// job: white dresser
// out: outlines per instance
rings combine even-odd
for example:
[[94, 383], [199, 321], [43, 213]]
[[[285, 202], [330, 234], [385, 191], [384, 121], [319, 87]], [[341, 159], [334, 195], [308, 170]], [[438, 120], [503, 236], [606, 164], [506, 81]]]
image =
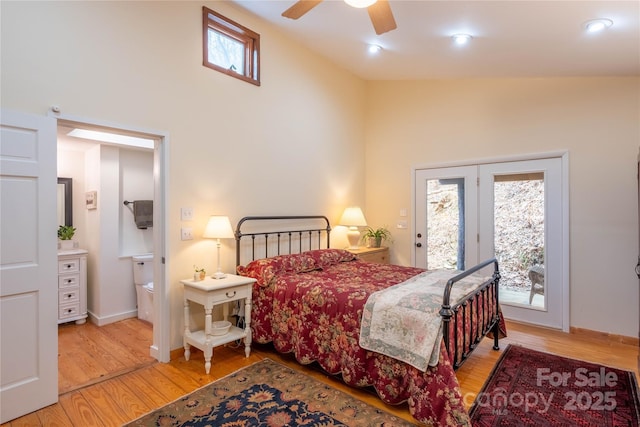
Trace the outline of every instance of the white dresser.
[[58, 324], [74, 321], [78, 324], [86, 323], [87, 313], [87, 251], [82, 249], [66, 250], [58, 251], [58, 300], [59, 304], [58, 319]]

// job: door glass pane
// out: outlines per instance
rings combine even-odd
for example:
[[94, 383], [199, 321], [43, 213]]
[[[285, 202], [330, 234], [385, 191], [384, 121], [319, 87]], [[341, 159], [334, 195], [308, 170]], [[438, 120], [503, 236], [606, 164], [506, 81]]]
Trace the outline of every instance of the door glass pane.
[[546, 310], [544, 255], [545, 250], [544, 184], [544, 173], [526, 173], [494, 176], [494, 237], [495, 253], [500, 265], [501, 276], [499, 297], [501, 303], [519, 305]]
[[465, 234], [464, 221], [464, 195], [465, 191], [464, 178], [455, 178], [451, 179], [427, 179], [427, 234], [426, 238], [427, 262], [427, 269], [464, 269], [465, 249], [464, 238]]

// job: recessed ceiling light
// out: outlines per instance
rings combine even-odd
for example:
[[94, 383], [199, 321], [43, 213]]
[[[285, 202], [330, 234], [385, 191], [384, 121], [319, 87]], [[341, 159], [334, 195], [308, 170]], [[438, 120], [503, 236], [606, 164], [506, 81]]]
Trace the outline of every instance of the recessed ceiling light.
[[367, 48], [369, 53], [372, 54], [376, 54], [382, 51], [382, 47], [378, 45], [374, 44], [369, 44]]
[[472, 38], [472, 36], [468, 34], [455, 34], [451, 36], [454, 42], [458, 45], [464, 45], [468, 43]]
[[66, 135], [74, 137], [116, 144], [153, 149], [154, 147], [154, 140], [105, 132], [82, 129], [74, 129]]
[[613, 25], [613, 21], [609, 19], [596, 19], [587, 21], [584, 25], [587, 32], [592, 33], [598, 32], [603, 30]]

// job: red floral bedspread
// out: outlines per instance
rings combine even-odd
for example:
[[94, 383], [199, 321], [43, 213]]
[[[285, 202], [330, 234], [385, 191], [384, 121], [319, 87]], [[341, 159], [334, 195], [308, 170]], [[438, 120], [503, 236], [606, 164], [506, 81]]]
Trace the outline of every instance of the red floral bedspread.
[[373, 386], [382, 400], [390, 404], [408, 403], [410, 412], [418, 421], [435, 426], [471, 426], [456, 377], [445, 346], [441, 346], [439, 364], [423, 372], [407, 364], [384, 355], [364, 350], [358, 345], [362, 312], [365, 302], [371, 293], [402, 282], [424, 270], [411, 267], [369, 263], [357, 260], [348, 251], [328, 249], [253, 261], [245, 267], [238, 266], [238, 273], [258, 279], [254, 287], [251, 325], [254, 341], [273, 344], [279, 352], [292, 353], [301, 364], [309, 364], [316, 361], [329, 373], [342, 375], [344, 382], [353, 386]]

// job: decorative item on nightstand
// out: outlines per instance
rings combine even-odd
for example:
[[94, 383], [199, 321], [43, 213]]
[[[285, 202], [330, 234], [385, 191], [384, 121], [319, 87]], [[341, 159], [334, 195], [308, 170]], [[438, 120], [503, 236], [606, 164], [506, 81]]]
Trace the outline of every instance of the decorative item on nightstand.
[[219, 216], [215, 215], [210, 217], [203, 236], [205, 238], [210, 238], [217, 239], [217, 270], [215, 274], [210, 277], [216, 279], [222, 279], [226, 277], [225, 273], [222, 272], [220, 264], [220, 256], [221, 244], [220, 239], [227, 238], [233, 238], [235, 237], [229, 218], [226, 216]]
[[389, 230], [385, 227], [380, 227], [376, 229], [370, 228], [372, 227], [368, 227], [362, 235], [362, 241], [368, 241], [368, 247], [377, 248], [381, 247], [382, 242], [387, 240], [391, 242], [391, 234]]
[[345, 210], [340, 220], [340, 225], [350, 227], [347, 236], [349, 243], [349, 249], [359, 249], [360, 232], [358, 227], [363, 227], [367, 226], [366, 220], [362, 211], [359, 207], [347, 207]]
[[206, 276], [206, 270], [203, 268], [194, 265], [194, 281], [204, 280]]

